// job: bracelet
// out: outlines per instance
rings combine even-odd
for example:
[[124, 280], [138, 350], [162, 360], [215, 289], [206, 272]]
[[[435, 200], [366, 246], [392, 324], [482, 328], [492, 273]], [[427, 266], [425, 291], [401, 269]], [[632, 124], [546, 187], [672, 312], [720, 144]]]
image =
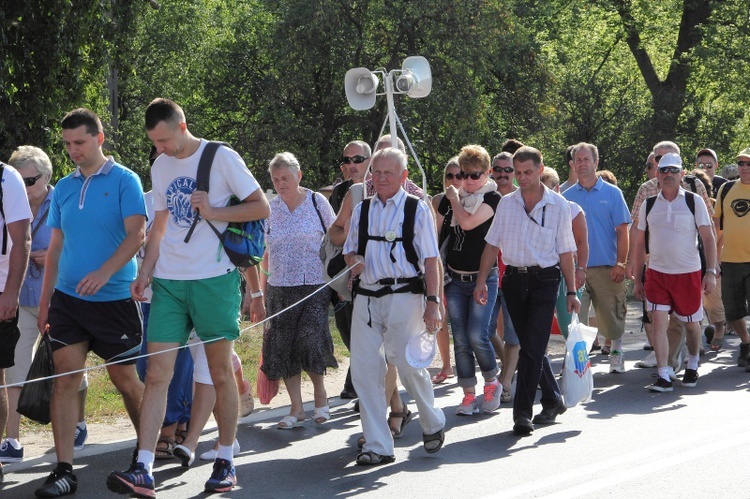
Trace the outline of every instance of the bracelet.
[[566, 296], [577, 296], [577, 292], [573, 291], [568, 291], [566, 294]]
[[627, 266], [625, 262], [617, 262], [617, 264], [616, 265], [624, 270], [628, 267]]
[[260, 298], [264, 296], [264, 294], [262, 290], [260, 290], [256, 292], [251, 292], [250, 295], [251, 299]]

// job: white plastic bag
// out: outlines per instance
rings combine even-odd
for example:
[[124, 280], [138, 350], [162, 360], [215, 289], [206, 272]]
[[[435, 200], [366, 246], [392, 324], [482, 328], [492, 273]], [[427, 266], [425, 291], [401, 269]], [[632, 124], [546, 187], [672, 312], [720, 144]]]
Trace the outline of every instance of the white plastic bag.
[[561, 388], [565, 405], [569, 408], [590, 400], [593, 390], [593, 377], [589, 355], [590, 350], [597, 335], [597, 329], [579, 323], [578, 315], [574, 313], [572, 319], [566, 344], [565, 366], [562, 377]]

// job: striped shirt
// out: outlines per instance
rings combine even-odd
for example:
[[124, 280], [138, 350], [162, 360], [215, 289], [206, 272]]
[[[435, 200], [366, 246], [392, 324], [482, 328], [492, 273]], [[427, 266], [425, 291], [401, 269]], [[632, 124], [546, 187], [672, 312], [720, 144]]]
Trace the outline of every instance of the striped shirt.
[[567, 200], [560, 195], [546, 188], [543, 197], [527, 215], [520, 188], [501, 199], [492, 224], [485, 238], [486, 242], [501, 249], [503, 263], [512, 266], [534, 266], [549, 267], [558, 265], [560, 254], [575, 251], [576, 246], [572, 230], [571, 211]]
[[[386, 278], [415, 277], [417, 273], [413, 265], [408, 261], [401, 241], [396, 242], [395, 249], [391, 252], [392, 242], [368, 240], [366, 248], [365, 265], [360, 279], [365, 286], [375, 284], [378, 280]], [[394, 231], [397, 238], [402, 237], [405, 203], [407, 195], [402, 187], [398, 192], [383, 203], [377, 195], [370, 200], [368, 231], [371, 236], [385, 236], [387, 231]], [[416, 212], [415, 231], [413, 242], [419, 261], [419, 267], [424, 273], [424, 259], [439, 256], [434, 219], [428, 205], [423, 201], [419, 201]], [[359, 223], [362, 204], [355, 206], [352, 216], [349, 233], [344, 246], [344, 254], [357, 253], [359, 238]], [[391, 254], [395, 259], [395, 263], [391, 259]]]

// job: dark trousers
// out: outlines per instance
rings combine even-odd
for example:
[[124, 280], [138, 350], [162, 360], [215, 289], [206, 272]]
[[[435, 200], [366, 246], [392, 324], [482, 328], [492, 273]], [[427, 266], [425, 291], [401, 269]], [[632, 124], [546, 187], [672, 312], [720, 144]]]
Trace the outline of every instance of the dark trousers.
[[546, 355], [560, 279], [560, 270], [554, 267], [528, 273], [506, 272], [502, 282], [502, 288], [513, 325], [519, 338], [520, 348], [517, 372], [517, 381], [513, 412], [514, 421], [522, 417], [531, 419], [537, 385], [542, 387], [541, 403], [544, 409], [554, 407], [562, 401], [560, 390], [551, 368], [550, 362]]
[[[340, 301], [336, 293], [334, 291], [332, 301], [334, 308], [335, 322], [343, 342], [351, 353], [351, 329], [353, 305], [351, 301]], [[347, 372], [344, 389], [356, 393], [351, 378], [351, 366]]]

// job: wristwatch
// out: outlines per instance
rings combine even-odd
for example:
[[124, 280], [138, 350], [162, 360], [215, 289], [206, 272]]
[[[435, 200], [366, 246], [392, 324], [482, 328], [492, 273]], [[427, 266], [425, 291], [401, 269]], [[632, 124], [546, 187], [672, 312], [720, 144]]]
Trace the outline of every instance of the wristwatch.
[[434, 295], [428, 295], [425, 299], [429, 302], [433, 302], [439, 304], [439, 300], [438, 296]]
[[625, 270], [627, 266], [625, 262], [617, 262], [616, 265], [624, 270]]
[[579, 270], [584, 271], [586, 274], [587, 270], [587, 269], [583, 267], [579, 267], [581, 266], [577, 267], [576, 266], [576, 271]]
[[706, 271], [707, 273], [711, 273], [715, 275], [719, 274], [715, 268], [707, 268]]
[[566, 296], [577, 296], [577, 293], [574, 291], [568, 291], [566, 294]]
[[262, 290], [260, 290], [256, 292], [251, 292], [250, 295], [251, 299], [259, 298], [264, 296], [264, 294]]

